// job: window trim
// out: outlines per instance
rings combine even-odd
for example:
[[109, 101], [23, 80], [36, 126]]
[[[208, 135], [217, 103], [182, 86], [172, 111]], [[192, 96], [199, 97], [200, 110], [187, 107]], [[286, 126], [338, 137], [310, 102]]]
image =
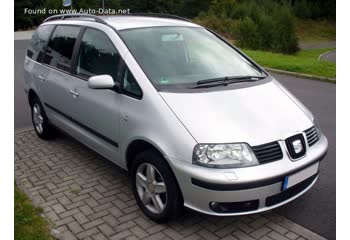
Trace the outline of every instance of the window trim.
[[[48, 43], [50, 40], [54, 31], [55, 31], [56, 27], [56, 25], [52, 24], [48, 24], [44, 25], [40, 25], [35, 31], [37, 32], [38, 31], [40, 27], [50, 26], [54, 26], [53, 27], [49, 35], [48, 39], [45, 44], [43, 48], [43, 54], [39, 60], [39, 55], [36, 60], [31, 57], [28, 56], [29, 47], [28, 48], [27, 46], [26, 53], [26, 57], [30, 58], [33, 62], [34, 61], [38, 63], [42, 63], [43, 58], [45, 55]], [[30, 42], [33, 40], [31, 38]], [[30, 47], [31, 43], [29, 43], [29, 45]]]
[[[103, 33], [107, 38], [113, 46], [118, 54], [120, 58], [120, 60], [123, 60], [122, 56], [113, 42], [105, 32], [99, 29], [93, 27], [87, 26], [82, 26], [82, 28], [81, 35], [78, 36], [77, 41], [77, 48], [73, 50], [72, 65], [71, 74], [76, 77], [82, 80], [87, 81], [88, 81], [88, 78], [82, 76], [77, 74], [76, 72], [76, 68], [78, 63], [78, 56], [80, 52], [81, 43], [84, 36], [85, 32], [89, 29], [95, 30]], [[116, 82], [119, 80], [117, 79], [114, 81]], [[118, 68], [120, 67], [118, 66], [117, 66]], [[73, 61], [74, 59], [74, 63]]]
[[[128, 67], [118, 49], [108, 35], [104, 31], [94, 27], [86, 26], [81, 26], [82, 28], [80, 33], [77, 39], [75, 47], [73, 52], [72, 63], [72, 68], [70, 74], [70, 75], [79, 79], [83, 81], [88, 81], [88, 78], [86, 78], [76, 73], [76, 69], [78, 62], [78, 56], [80, 52], [80, 48], [83, 37], [87, 29], [90, 28], [90, 29], [102, 32], [106, 36], [113, 46], [119, 55], [120, 57], [120, 61], [117, 67], [118, 68], [118, 72], [121, 72], [120, 77], [119, 77], [114, 81], [117, 82], [121, 85], [121, 92], [117, 92], [116, 90], [110, 89], [110, 90], [115, 92], [121, 94], [140, 100], [143, 98], [143, 91], [139, 84], [137, 80], [132, 73], [129, 67]], [[128, 92], [124, 90], [123, 85], [123, 83], [125, 67], [127, 67], [129, 71], [133, 76], [137, 84], [141, 91], [141, 95], [139, 96], [136, 95]]]
[[[60, 72], [65, 73], [71, 75], [72, 70], [72, 66], [74, 58], [74, 52], [78, 42], [78, 39], [84, 26], [80, 25], [70, 24], [55, 24], [55, 26], [49, 38], [49, 40], [46, 45], [43, 57], [41, 60], [41, 62], [43, 65], [56, 70]], [[49, 42], [51, 39], [53, 34], [58, 26], [62, 26], [79, 27], [80, 29], [77, 38], [73, 47], [72, 57], [69, 71], [66, 71], [62, 69], [55, 67], [49, 64], [43, 62], [43, 58], [45, 57]]]
[[[121, 84], [121, 90], [120, 94], [122, 94], [138, 100], [141, 100], [143, 97], [143, 91], [137, 80], [134, 76], [130, 69], [125, 62], [114, 43], [104, 31], [94, 27], [81, 25], [71, 24], [47, 24], [49, 25], [53, 25], [54, 27], [51, 33], [44, 49], [44, 53], [40, 63], [45, 66], [52, 69], [71, 76], [83, 81], [87, 82], [89, 80], [75, 73], [76, 68], [77, 64], [78, 56], [80, 49], [81, 42], [85, 32], [89, 28], [99, 31], [106, 35], [109, 40], [112, 44], [118, 53], [120, 57], [120, 62], [117, 67], [121, 73], [120, 78], [115, 81]], [[46, 53], [49, 41], [50, 41], [53, 34], [58, 26], [67, 26], [80, 27], [80, 31], [75, 42], [72, 55], [72, 61], [70, 67], [70, 71], [68, 72], [50, 65], [43, 62], [43, 58]], [[123, 89], [123, 84], [124, 72], [126, 66], [129, 71], [133, 76], [137, 84], [141, 91], [141, 95], [139, 96], [128, 92]], [[115, 29], [111, 27], [114, 31], [120, 38], [124, 44], [126, 46], [123, 40]], [[118, 93], [116, 90], [110, 89], [108, 90]]]
[[[127, 96], [134, 98], [138, 100], [141, 100], [143, 97], [143, 91], [137, 80], [134, 75], [131, 71], [130, 69], [127, 65], [124, 60], [123, 60], [120, 67], [120, 71], [122, 71], [120, 82], [119, 81], [121, 88], [121, 93]], [[124, 86], [124, 80], [125, 70], [128, 69], [129, 73], [130, 74], [132, 75], [135, 80], [135, 81], [141, 92], [141, 95], [139, 96], [135, 94], [131, 93], [127, 91], [126, 92], [123, 86]]]

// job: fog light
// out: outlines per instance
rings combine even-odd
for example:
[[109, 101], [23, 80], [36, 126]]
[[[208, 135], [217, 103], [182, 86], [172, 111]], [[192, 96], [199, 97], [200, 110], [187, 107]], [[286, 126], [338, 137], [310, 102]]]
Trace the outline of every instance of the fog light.
[[234, 213], [252, 211], [257, 210], [259, 206], [259, 200], [250, 200], [252, 201], [234, 202], [210, 202], [209, 204], [209, 208], [213, 211], [219, 213]]

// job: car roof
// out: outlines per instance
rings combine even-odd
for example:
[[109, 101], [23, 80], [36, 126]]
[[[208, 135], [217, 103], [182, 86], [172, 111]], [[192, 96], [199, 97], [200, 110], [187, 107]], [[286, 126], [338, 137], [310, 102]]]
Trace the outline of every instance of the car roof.
[[[155, 27], [170, 26], [174, 26], [197, 27], [202, 27], [189, 21], [174, 18], [158, 17], [148, 16], [116, 15], [112, 15], [114, 16], [108, 15], [110, 16], [97, 16], [101, 21], [95, 21], [98, 22], [104, 22], [113, 27], [117, 30], [131, 29], [136, 28]], [[86, 17], [79, 18], [67, 18], [63, 20], [58, 19], [51, 22], [56, 24], [62, 21], [66, 22], [72, 21], [76, 22], [77, 21], [81, 22], [81, 25], [84, 25], [84, 22], [91, 20], [93, 21], [93, 19]]]
[[101, 18], [118, 30], [137, 28], [151, 27], [168, 26], [179, 26], [196, 27], [200, 27], [192, 22], [177, 19], [167, 18], [152, 17], [144, 16], [103, 16]]

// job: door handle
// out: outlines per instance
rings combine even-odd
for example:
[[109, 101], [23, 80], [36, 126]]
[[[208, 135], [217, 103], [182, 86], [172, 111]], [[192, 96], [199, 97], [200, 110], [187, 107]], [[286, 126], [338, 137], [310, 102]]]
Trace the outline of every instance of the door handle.
[[38, 78], [39, 78], [41, 82], [44, 82], [45, 80], [43, 76], [39, 75], [38, 74]]
[[122, 117], [124, 121], [128, 121], [128, 114], [126, 113], [122, 113]]
[[72, 93], [73, 98], [77, 98], [79, 95], [79, 94], [76, 89], [72, 89], [74, 90], [70, 90], [71, 95]]

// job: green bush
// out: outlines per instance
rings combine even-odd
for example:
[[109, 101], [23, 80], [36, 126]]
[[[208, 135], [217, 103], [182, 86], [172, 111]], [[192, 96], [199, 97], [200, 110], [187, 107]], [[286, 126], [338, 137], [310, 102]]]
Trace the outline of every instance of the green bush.
[[249, 17], [245, 17], [244, 19], [240, 20], [237, 29], [238, 45], [243, 48], [259, 49], [259, 42], [258, 27], [256, 23]]
[[200, 25], [204, 26], [217, 32], [224, 36], [226, 38], [231, 39], [235, 39], [236, 37], [236, 33], [237, 21], [234, 20], [229, 18], [220, 18], [216, 16], [212, 15], [207, 15], [207, 13], [202, 12], [197, 18], [193, 19], [194, 22]]
[[[287, 8], [282, 8], [280, 12], [278, 13], [279, 19], [278, 17], [278, 22], [276, 22], [274, 32], [275, 32], [274, 41], [274, 46], [272, 46], [272, 49], [277, 52], [286, 53], [293, 53], [297, 51], [298, 51], [298, 41], [295, 28], [295, 22], [294, 18], [291, 13]], [[276, 12], [275, 15], [276, 17]]]
[[312, 14], [310, 7], [310, 4], [305, 0], [295, 1], [294, 9], [293, 9], [296, 16], [302, 18], [311, 18]]
[[295, 20], [290, 7], [281, 3], [271, 0], [259, 0], [255, 1], [249, 0], [244, 1], [228, 0], [214, 0], [207, 14], [200, 14], [197, 22], [222, 34], [229, 38], [236, 40], [239, 46], [245, 48], [265, 50], [284, 53], [292, 53], [298, 51], [298, 41], [296, 35], [295, 24]]

